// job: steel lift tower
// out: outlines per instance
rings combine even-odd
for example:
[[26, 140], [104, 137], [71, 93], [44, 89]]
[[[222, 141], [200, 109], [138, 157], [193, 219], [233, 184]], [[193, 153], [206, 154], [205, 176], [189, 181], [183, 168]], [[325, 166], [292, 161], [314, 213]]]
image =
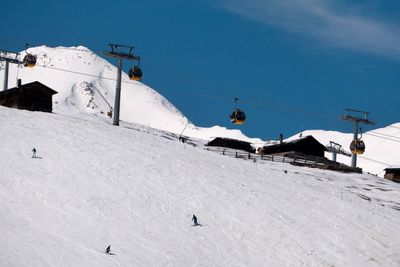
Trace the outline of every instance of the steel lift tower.
[[[357, 143], [358, 145], [360, 139], [358, 137], [360, 129], [360, 124], [372, 125], [376, 124], [374, 122], [368, 119], [369, 112], [362, 111], [351, 109], [346, 109], [347, 115], [342, 116], [342, 120], [348, 121], [354, 124], [354, 137], [351, 145], [351, 147], [354, 143], [357, 147]], [[352, 163], [351, 167], [356, 169], [357, 165], [357, 154], [362, 154], [364, 151], [365, 147], [363, 143], [362, 144], [364, 147], [360, 149], [349, 147], [352, 151]], [[361, 151], [362, 152], [357, 152], [357, 151]], [[358, 116], [356, 115], [359, 114]]]
[[122, 65], [122, 60], [125, 59], [135, 61], [140, 61], [140, 57], [132, 54], [132, 49], [133, 51], [134, 47], [130, 46], [114, 44], [109, 44], [111, 51], [105, 53], [105, 55], [110, 57], [117, 58], [118, 60], [118, 68], [115, 99], [114, 110], [113, 125], [114, 125], [118, 126], [119, 124], [120, 107], [121, 87]]
[[[16, 65], [22, 64], [22, 62], [18, 60], [19, 53], [15, 52], [7, 51], [2, 50], [1, 52], [0, 50], [0, 61], [5, 61], [5, 67], [4, 78], [3, 91], [7, 90], [8, 89], [8, 85], [9, 67], [9, 63], [18, 64]], [[8, 56], [6, 55], [11, 55], [10, 54], [15, 56], [15, 58], [6, 57]]]
[[[27, 52], [27, 51], [29, 44], [25, 44], [25, 50], [26, 54], [21, 62], [18, 58], [20, 53], [16, 52], [0, 50], [0, 61], [5, 61], [5, 67], [4, 80], [3, 91], [7, 90], [8, 88], [9, 65], [9, 63], [17, 64], [18, 65], [22, 65], [25, 67], [33, 68], [36, 64], [37, 58], [36, 56], [32, 54]], [[14, 55], [14, 58], [10, 57], [7, 56], [11, 54], [11, 55]]]
[[329, 144], [325, 146], [328, 152], [332, 153], [332, 161], [336, 162], [337, 160], [337, 154], [340, 154], [351, 158], [352, 154], [344, 150], [341, 145], [335, 142], [331, 141], [330, 142]]

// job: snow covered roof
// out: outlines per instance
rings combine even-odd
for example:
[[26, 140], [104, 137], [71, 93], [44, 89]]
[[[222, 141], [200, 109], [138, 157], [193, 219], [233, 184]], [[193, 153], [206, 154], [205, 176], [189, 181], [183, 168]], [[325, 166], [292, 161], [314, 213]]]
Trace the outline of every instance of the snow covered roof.
[[3, 91], [0, 92], [0, 95], [12, 93], [16, 92], [20, 90], [43, 90], [47, 92], [48, 94], [53, 95], [59, 93], [42, 83], [38, 81], [34, 81], [26, 84], [24, 84], [18, 87], [11, 88], [7, 90]]
[[13, 108], [23, 109], [33, 111], [52, 112], [52, 96], [57, 93], [56, 91], [41, 83], [41, 82], [36, 81], [17, 87], [13, 88], [0, 92], [0, 105], [1, 105]]
[[238, 149], [254, 153], [256, 151], [255, 150], [251, 145], [249, 142], [228, 138], [218, 137], [214, 139], [206, 144], [206, 146], [214, 146], [230, 148], [234, 149]]
[[400, 166], [396, 166], [398, 167], [389, 167], [384, 169], [385, 171], [398, 172], [400, 173]]
[[324, 157], [324, 152], [328, 149], [323, 145], [312, 136], [310, 135], [278, 144], [264, 146], [263, 150], [265, 154], [279, 154], [288, 152], [292, 152], [301, 153], [307, 155], [317, 156], [320, 157]]

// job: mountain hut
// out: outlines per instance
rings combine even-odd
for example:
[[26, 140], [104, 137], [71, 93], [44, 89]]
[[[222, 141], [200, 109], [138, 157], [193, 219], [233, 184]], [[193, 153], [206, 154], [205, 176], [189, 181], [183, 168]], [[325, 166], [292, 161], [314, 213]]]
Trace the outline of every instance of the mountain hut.
[[309, 135], [301, 138], [286, 142], [281, 141], [279, 144], [269, 145], [263, 147], [262, 151], [264, 155], [272, 155], [270, 154], [276, 155], [287, 156], [293, 154], [300, 154], [310, 156], [319, 157], [324, 158], [324, 152], [327, 151], [325, 146], [318, 142], [313, 136]]
[[392, 181], [400, 183], [400, 167], [390, 167], [385, 169], [385, 173], [384, 178]]
[[241, 150], [252, 153], [255, 153], [255, 148], [253, 148], [249, 142], [247, 142], [239, 140], [227, 138], [218, 137], [214, 139], [206, 144], [206, 146], [209, 146], [222, 147], [234, 149]]
[[52, 112], [52, 96], [58, 92], [37, 81], [33, 82], [22, 85], [0, 92], [0, 105], [12, 108], [22, 109], [32, 111]]

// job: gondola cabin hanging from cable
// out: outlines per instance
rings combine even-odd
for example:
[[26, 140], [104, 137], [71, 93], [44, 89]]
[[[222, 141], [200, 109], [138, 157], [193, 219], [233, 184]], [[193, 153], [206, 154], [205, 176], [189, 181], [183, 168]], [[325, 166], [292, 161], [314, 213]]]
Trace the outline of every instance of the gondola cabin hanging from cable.
[[236, 107], [236, 103], [238, 100], [239, 99], [235, 97], [234, 99], [234, 103], [235, 103], [234, 109], [231, 115], [230, 116], [231, 122], [236, 125], [240, 125], [244, 124], [245, 119], [246, 121], [246, 116], [244, 112], [238, 108]]
[[231, 118], [231, 122], [236, 125], [240, 125], [244, 124], [246, 117], [245, 113], [241, 110], [239, 109], [235, 109], [232, 113], [230, 117]]
[[142, 77], [142, 71], [140, 67], [138, 66], [133, 66], [129, 71], [129, 77], [131, 80], [140, 81]]
[[363, 154], [365, 151], [365, 143], [360, 139], [355, 139], [357, 140], [353, 140], [350, 145], [350, 149], [353, 155], [354, 154]]
[[29, 53], [25, 55], [23, 59], [23, 65], [26, 67], [34, 67], [36, 64], [36, 56], [32, 54], [29, 54]]
[[35, 66], [36, 64], [37, 59], [35, 55], [32, 54], [27, 52], [27, 51], [29, 44], [26, 44], [25, 47], [25, 51], [26, 55], [24, 57], [22, 62], [25, 67], [29, 67], [31, 68]]

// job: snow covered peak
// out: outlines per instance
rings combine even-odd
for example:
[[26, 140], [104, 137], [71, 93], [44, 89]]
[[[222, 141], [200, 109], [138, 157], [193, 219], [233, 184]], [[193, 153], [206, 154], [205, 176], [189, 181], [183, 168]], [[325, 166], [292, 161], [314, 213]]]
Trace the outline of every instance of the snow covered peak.
[[[59, 93], [53, 97], [54, 107], [54, 113], [81, 115], [85, 113], [89, 113], [107, 118], [107, 113], [112, 110], [114, 103], [117, 72], [117, 68], [109, 62], [87, 48], [82, 46], [72, 47], [58, 47], [52, 48], [44, 46], [29, 48], [27, 52], [37, 56], [37, 65], [33, 68], [26, 68], [10, 65], [9, 87], [13, 87], [16, 80], [20, 78], [23, 84], [35, 81], [39, 81]], [[185, 129], [185, 135], [208, 140], [214, 136], [230, 137], [252, 142], [259, 142], [259, 139], [251, 139], [242, 134], [239, 130], [229, 130], [223, 127], [201, 128], [194, 125], [172, 104], [155, 90], [138, 81], [131, 81], [126, 73], [122, 74], [122, 82], [120, 120], [135, 123], [179, 134]], [[25, 50], [20, 53], [21, 59], [25, 54]]]
[[[117, 72], [117, 68], [85, 47], [80, 46], [67, 48], [63, 47], [50, 48], [43, 46], [32, 48], [27, 52], [37, 55], [37, 67], [29, 69], [25, 68], [21, 69], [19, 75], [23, 83], [38, 80], [59, 92], [54, 99], [54, 112], [66, 112], [73, 111], [86, 112], [106, 116], [114, 105], [115, 88]], [[128, 74], [123, 73], [122, 80], [121, 105], [120, 120], [133, 122], [171, 131], [177, 128], [181, 128], [189, 121], [179, 111], [162, 96], [152, 89], [139, 82], [129, 80]]]

